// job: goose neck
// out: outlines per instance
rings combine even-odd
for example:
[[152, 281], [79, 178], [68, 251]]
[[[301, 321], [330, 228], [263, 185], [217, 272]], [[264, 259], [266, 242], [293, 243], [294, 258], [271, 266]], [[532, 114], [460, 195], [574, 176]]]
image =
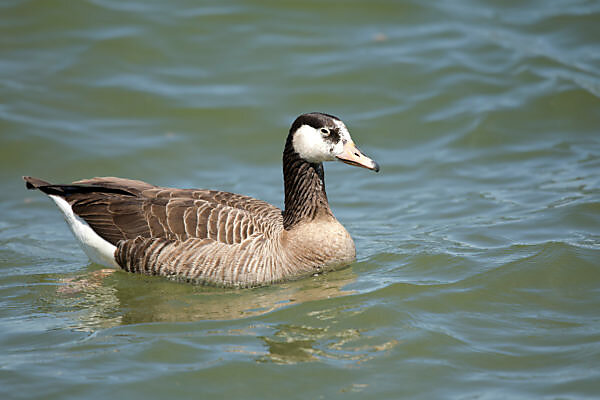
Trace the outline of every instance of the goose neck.
[[283, 156], [283, 167], [285, 198], [285, 208], [283, 214], [284, 229], [288, 230], [300, 222], [309, 222], [321, 216], [332, 216], [328, 203], [325, 187], [324, 176], [324, 171], [322, 163], [311, 163], [301, 158], [290, 146], [286, 146]]

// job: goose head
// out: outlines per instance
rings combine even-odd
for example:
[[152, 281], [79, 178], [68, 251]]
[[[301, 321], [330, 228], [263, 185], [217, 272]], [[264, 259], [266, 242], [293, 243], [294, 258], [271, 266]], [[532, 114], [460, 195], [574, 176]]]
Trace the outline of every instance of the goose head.
[[365, 168], [378, 172], [379, 168], [378, 163], [363, 154], [355, 145], [345, 124], [338, 118], [328, 114], [314, 112], [301, 115], [295, 120], [290, 129], [288, 140], [294, 150], [300, 157], [308, 162], [317, 164], [327, 161], [341, 161], [348, 164]]

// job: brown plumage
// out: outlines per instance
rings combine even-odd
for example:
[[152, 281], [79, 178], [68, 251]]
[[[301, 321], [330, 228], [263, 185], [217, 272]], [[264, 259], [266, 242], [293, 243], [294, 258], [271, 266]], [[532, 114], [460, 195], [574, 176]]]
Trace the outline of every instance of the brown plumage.
[[[283, 156], [285, 203], [284, 211], [261, 200], [233, 193], [212, 190], [178, 189], [159, 187], [141, 181], [110, 177], [86, 179], [65, 185], [54, 185], [36, 178], [24, 177], [27, 188], [40, 190], [52, 197], [64, 199], [78, 217], [85, 221], [100, 238], [114, 246], [114, 261], [126, 271], [171, 277], [196, 282], [227, 286], [257, 286], [296, 278], [349, 264], [355, 259], [354, 243], [348, 233], [332, 214], [327, 201], [322, 162], [336, 157], [344, 162], [378, 170], [377, 164], [360, 153], [353, 144], [342, 122], [333, 116], [317, 113], [299, 116], [290, 129]], [[314, 150], [299, 141], [322, 143], [315, 138], [327, 139], [319, 129], [326, 129], [338, 133], [337, 141], [326, 142], [327, 154]], [[78, 238], [72, 221], [67, 220]], [[330, 145], [337, 145], [335, 151]]]

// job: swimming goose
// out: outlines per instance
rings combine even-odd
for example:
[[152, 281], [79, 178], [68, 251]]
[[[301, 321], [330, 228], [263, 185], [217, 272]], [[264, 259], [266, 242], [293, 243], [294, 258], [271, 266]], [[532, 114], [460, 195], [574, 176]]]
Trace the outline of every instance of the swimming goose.
[[250, 287], [284, 281], [335, 269], [352, 263], [355, 259], [355, 247], [351, 236], [332, 214], [325, 191], [323, 162], [337, 160], [379, 172], [379, 165], [357, 149], [344, 123], [337, 117], [322, 113], [308, 113], [298, 117], [291, 126], [283, 153], [285, 207], [283, 211], [269, 203], [250, 197], [223, 191], [167, 188], [155, 186], [141, 181], [110, 177], [86, 179], [67, 184], [52, 184], [33, 177], [24, 177], [27, 189], [39, 189], [50, 197], [63, 213], [66, 221], [84, 251], [93, 262], [133, 272], [170, 277], [187, 281], [222, 286]]

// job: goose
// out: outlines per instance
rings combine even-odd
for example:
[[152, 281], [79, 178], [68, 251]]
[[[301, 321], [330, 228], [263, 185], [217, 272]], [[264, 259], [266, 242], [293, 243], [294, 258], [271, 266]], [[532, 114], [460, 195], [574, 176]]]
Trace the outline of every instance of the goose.
[[350, 264], [356, 259], [355, 245], [349, 233], [334, 216], [329, 206], [325, 188], [323, 162], [336, 160], [378, 172], [380, 166], [356, 147], [345, 124], [336, 116], [314, 112], [300, 115], [292, 124], [283, 150], [284, 210], [252, 197], [221, 191], [198, 189], [181, 189], [161, 187], [137, 180], [112, 177], [99, 177], [81, 180], [68, 184], [54, 184], [29, 176], [23, 177], [27, 188], [42, 191], [55, 202], [80, 245], [92, 262], [135, 273], [158, 275], [188, 282], [228, 287], [249, 287], [266, 285], [334, 270]]

